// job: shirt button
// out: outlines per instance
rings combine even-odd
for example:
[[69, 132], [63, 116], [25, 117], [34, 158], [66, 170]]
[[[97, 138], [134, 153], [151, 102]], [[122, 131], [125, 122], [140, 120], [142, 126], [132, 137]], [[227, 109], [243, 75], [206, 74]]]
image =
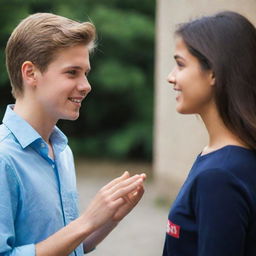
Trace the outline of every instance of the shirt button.
[[56, 165], [52, 164], [52, 168], [55, 168], [55, 166]]
[[43, 143], [41, 143], [41, 147], [45, 147], [45, 144]]

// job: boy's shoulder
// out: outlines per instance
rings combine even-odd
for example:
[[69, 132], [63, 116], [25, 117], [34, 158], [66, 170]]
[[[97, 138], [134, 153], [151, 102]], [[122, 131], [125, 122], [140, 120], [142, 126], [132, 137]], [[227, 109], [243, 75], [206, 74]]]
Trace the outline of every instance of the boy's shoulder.
[[0, 127], [0, 164], [7, 163], [9, 162], [9, 158], [8, 153], [9, 150], [6, 150], [6, 146], [11, 146], [12, 142], [11, 144], [12, 138], [11, 140], [12, 134], [8, 128], [5, 125], [1, 124]]
[[12, 135], [11, 134], [11, 132], [5, 125], [1, 124], [0, 127], [0, 147], [3, 142], [4, 144], [5, 139], [9, 137], [8, 136]]
[[1, 159], [5, 159], [5, 155], [7, 157], [12, 154], [11, 153], [16, 151], [18, 145], [14, 136], [12, 133], [5, 125], [1, 124], [0, 127], [0, 157]]

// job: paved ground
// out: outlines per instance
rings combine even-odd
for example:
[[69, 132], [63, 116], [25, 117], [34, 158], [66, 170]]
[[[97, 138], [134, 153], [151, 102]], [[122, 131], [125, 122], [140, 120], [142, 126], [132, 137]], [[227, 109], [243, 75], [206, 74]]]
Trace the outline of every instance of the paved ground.
[[146, 184], [146, 192], [142, 200], [137, 206], [119, 225], [97, 248], [94, 252], [90, 253], [91, 256], [158, 256], [162, 255], [162, 251], [166, 227], [168, 208], [157, 205], [157, 200], [158, 196], [155, 191], [152, 180], [150, 177], [151, 169], [151, 165], [140, 163], [121, 163], [97, 162], [79, 161], [77, 165], [78, 187], [80, 198], [80, 203], [81, 209], [85, 208], [89, 201], [100, 188], [113, 178], [117, 176], [125, 170], [133, 172], [143, 170], [150, 176]]

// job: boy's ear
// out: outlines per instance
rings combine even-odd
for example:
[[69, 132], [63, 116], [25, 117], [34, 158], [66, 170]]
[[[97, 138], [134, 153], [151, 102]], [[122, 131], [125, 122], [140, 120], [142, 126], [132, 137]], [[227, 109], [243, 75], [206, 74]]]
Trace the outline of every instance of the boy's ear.
[[24, 84], [31, 86], [35, 86], [36, 84], [36, 68], [34, 64], [30, 61], [25, 61], [22, 65], [21, 69], [22, 75], [23, 80]]

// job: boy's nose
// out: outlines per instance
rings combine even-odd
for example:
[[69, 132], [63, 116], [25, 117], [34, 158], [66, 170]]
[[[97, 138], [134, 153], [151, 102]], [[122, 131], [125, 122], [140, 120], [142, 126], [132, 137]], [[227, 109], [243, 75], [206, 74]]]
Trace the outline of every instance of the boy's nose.
[[78, 86], [78, 90], [84, 92], [82, 93], [88, 94], [91, 90], [91, 86], [87, 78], [83, 79], [85, 80], [80, 81], [80, 82]]

